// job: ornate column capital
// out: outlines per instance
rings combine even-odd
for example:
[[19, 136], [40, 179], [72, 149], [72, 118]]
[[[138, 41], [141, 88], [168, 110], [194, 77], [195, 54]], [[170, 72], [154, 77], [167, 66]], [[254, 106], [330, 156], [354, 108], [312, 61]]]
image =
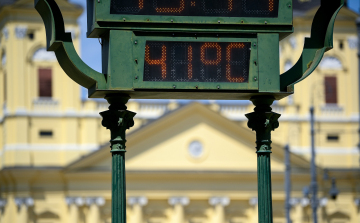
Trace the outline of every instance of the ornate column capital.
[[257, 197], [253, 197], [249, 199], [249, 204], [252, 206], [256, 206], [258, 203], [258, 198]]
[[133, 119], [136, 113], [127, 110], [126, 104], [130, 97], [126, 95], [115, 95], [104, 98], [110, 103], [109, 110], [99, 113], [103, 118], [102, 125], [111, 131], [111, 148], [112, 148], [111, 152], [125, 152], [125, 142], [126, 144], [125, 134], [126, 130], [134, 125], [134, 121]]
[[173, 206], [180, 204], [181, 206], [185, 206], [189, 204], [190, 202], [189, 198], [187, 197], [170, 197], [168, 201], [169, 204]]
[[6, 27], [2, 29], [2, 34], [4, 37], [6, 41], [9, 37], [9, 29]]
[[139, 196], [137, 197], [129, 197], [128, 200], [128, 204], [132, 206], [134, 205], [138, 205], [142, 207], [143, 206], [147, 205], [148, 201], [147, 197], [143, 196]]
[[65, 199], [67, 204], [70, 206], [70, 205], [74, 205], [80, 207], [78, 206], [83, 206], [85, 203], [85, 199], [81, 197], [66, 197]]
[[272, 112], [272, 108], [270, 107], [274, 100], [274, 98], [270, 96], [261, 96], [259, 97], [254, 97], [250, 99], [256, 107], [254, 108], [254, 112], [244, 115], [249, 119], [248, 123], [248, 127], [254, 131], [256, 131], [256, 135], [257, 141], [256, 140], [257, 148], [257, 153], [266, 152], [271, 152], [271, 131], [273, 131], [280, 126], [278, 120], [281, 115], [274, 112]]
[[221, 205], [222, 206], [228, 206], [230, 203], [230, 198], [228, 197], [213, 197], [209, 198], [209, 204], [213, 206]]
[[15, 34], [18, 39], [22, 39], [26, 37], [27, 33], [27, 28], [28, 30], [27, 26], [16, 26], [15, 29]]
[[0, 199], [0, 208], [4, 208], [7, 204], [7, 199]]
[[34, 202], [33, 198], [29, 197], [16, 197], [14, 200], [16, 205], [19, 207], [22, 207], [20, 206], [25, 205], [26, 207], [30, 207], [34, 206]]
[[92, 205], [101, 206], [105, 205], [105, 199], [102, 197], [89, 197], [85, 198], [85, 201], [86, 205], [90, 206]]

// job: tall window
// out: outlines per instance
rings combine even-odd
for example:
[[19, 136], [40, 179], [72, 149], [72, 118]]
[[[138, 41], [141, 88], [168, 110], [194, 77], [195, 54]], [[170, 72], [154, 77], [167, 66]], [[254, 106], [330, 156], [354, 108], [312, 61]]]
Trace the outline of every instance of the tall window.
[[52, 97], [52, 70], [50, 69], [44, 68], [40, 68], [38, 71], [38, 75], [39, 93], [39, 97]]
[[325, 77], [325, 100], [326, 104], [337, 104], [337, 78], [332, 76], [327, 76], [329, 77]]

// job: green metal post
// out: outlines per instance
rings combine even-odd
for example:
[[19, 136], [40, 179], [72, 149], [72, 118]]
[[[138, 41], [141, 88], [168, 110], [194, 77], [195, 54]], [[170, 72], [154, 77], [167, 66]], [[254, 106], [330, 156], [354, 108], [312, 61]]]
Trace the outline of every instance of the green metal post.
[[137, 114], [127, 110], [126, 104], [130, 98], [129, 96], [120, 94], [106, 96], [105, 99], [110, 103], [109, 110], [99, 113], [103, 118], [102, 125], [111, 131], [111, 137], [110, 144], [111, 142], [112, 164], [112, 223], [126, 223], [126, 190], [125, 167], [125, 155], [126, 149], [125, 142], [126, 144], [125, 134], [126, 130], [133, 126], [134, 122], [133, 117]]
[[255, 106], [254, 112], [245, 115], [249, 119], [248, 123], [248, 127], [256, 131], [257, 166], [258, 170], [258, 215], [259, 223], [273, 223], [272, 202], [271, 170], [270, 156], [271, 152], [271, 131], [275, 130], [279, 125], [278, 119], [281, 115], [273, 112], [271, 107], [270, 107], [274, 100], [274, 98], [270, 96], [260, 96], [251, 98], [251, 100]]

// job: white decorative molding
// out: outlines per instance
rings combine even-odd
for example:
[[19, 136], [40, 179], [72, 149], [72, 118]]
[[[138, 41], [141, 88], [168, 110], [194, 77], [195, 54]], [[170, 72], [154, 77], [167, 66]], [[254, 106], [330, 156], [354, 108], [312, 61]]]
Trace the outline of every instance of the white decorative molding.
[[344, 115], [344, 111], [345, 111], [343, 107], [336, 104], [326, 104], [326, 105], [321, 107], [321, 115], [324, 116], [340, 116]]
[[59, 103], [58, 101], [51, 98], [47, 98], [43, 97], [45, 98], [39, 98], [34, 100], [33, 103], [33, 111], [50, 112], [58, 111], [60, 107], [59, 108]]
[[213, 197], [209, 198], [209, 204], [213, 206], [221, 205], [222, 206], [228, 206], [230, 203], [230, 198], [228, 197]]
[[290, 38], [289, 41], [290, 44], [293, 49], [295, 49], [297, 47], [297, 43], [296, 36], [295, 38], [294, 36]]
[[30, 207], [34, 206], [34, 202], [33, 198], [29, 197], [16, 197], [14, 200], [16, 205], [19, 207], [22, 207], [20, 206], [25, 205], [26, 207]]
[[9, 37], [9, 31], [7, 27], [5, 27], [4, 29], [3, 27], [2, 33], [5, 38], [6, 41]]
[[291, 60], [287, 60], [284, 65], [284, 72], [286, 72], [292, 68], [293, 66], [293, 62], [292, 64]]
[[18, 151], [22, 150], [27, 151], [56, 151], [63, 150], [61, 151], [67, 150], [72, 151], [70, 150], [90, 151], [94, 151], [99, 149], [101, 147], [97, 144], [5, 144], [3, 148], [3, 152], [16, 150]]
[[303, 207], [307, 207], [306, 206], [310, 205], [310, 201], [309, 198], [302, 198], [300, 204], [301, 202], [301, 206]]
[[104, 206], [105, 204], [105, 198], [101, 197], [88, 197], [84, 199], [86, 200], [85, 201], [86, 205], [90, 206], [94, 204], [97, 206]]
[[189, 198], [187, 197], [171, 197], [168, 199], [168, 203], [173, 206], [177, 205], [178, 204], [183, 205], [181, 206], [185, 206], [189, 204], [190, 202]]
[[301, 203], [301, 198], [290, 198], [289, 203], [291, 207], [292, 205], [292, 207], [300, 203]]
[[358, 47], [358, 43], [359, 45], [358, 41], [358, 37], [356, 36], [350, 36], [352, 37], [348, 37], [348, 44], [350, 49], [357, 49]]
[[54, 52], [48, 51], [44, 48], [39, 48], [41, 49], [36, 50], [33, 55], [32, 57], [32, 61], [37, 61], [35, 62], [42, 61], [51, 61], [49, 62], [57, 61], [57, 60], [56, 56]]
[[360, 198], [358, 198], [354, 200], [355, 205], [358, 207], [360, 206]]
[[319, 201], [319, 206], [321, 207], [325, 207], [328, 203], [328, 198], [324, 197], [322, 198], [320, 198]]
[[[337, 155], [344, 155], [355, 154], [359, 154], [359, 151], [357, 147], [316, 147], [316, 154], [320, 154]], [[291, 152], [295, 154], [302, 155], [310, 154], [311, 150], [311, 148], [309, 147], [301, 147], [291, 146], [291, 149], [290, 147]]]
[[319, 68], [322, 69], [341, 70], [343, 69], [343, 66], [341, 62], [338, 58], [331, 56], [327, 56], [329, 57], [324, 57], [319, 65]]
[[143, 206], [147, 205], [148, 201], [147, 197], [143, 196], [138, 196], [140, 197], [129, 197], [127, 201], [128, 201], [128, 204], [132, 206], [137, 204], [138, 205]]
[[82, 197], [66, 197], [65, 200], [67, 204], [68, 206], [69, 204], [69, 206], [74, 204], [75, 205], [79, 207], [84, 205], [85, 203], [85, 199]]
[[27, 26], [21, 25], [23, 26], [16, 26], [15, 29], [15, 34], [18, 39], [22, 39], [26, 37], [27, 33], [27, 28], [28, 30]]
[[249, 204], [252, 206], [256, 206], [258, 203], [258, 198], [257, 197], [253, 197], [249, 199]]

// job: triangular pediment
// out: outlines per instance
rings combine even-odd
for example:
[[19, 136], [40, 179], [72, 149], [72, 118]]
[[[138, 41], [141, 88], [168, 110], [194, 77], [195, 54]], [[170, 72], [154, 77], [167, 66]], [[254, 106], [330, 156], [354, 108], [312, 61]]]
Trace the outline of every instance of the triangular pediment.
[[[229, 120], [202, 104], [197, 103], [193, 103], [168, 114], [157, 120], [135, 131], [127, 136], [127, 140], [126, 167], [127, 171], [148, 171], [152, 172], [173, 171], [199, 171], [212, 172], [216, 171], [235, 172], [255, 172], [257, 168], [256, 162], [257, 158], [255, 147], [255, 133], [235, 122]], [[91, 154], [69, 165], [65, 171], [110, 171], [111, 165], [111, 155], [109, 152], [109, 144], [102, 149]], [[285, 168], [283, 162], [283, 149], [278, 145], [273, 145], [272, 166], [272, 170], [276, 172], [282, 172]], [[294, 157], [294, 165], [306, 167], [309, 163], [298, 157]], [[195, 149], [193, 143], [196, 142]]]

